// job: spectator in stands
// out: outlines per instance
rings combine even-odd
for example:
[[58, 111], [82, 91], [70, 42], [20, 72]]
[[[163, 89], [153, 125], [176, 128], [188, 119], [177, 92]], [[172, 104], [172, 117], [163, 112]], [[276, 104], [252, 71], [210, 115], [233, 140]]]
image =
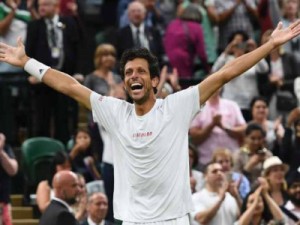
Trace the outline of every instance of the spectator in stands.
[[[271, 3], [272, 3], [272, 7], [270, 7], [273, 21], [273, 25], [282, 20], [284, 27], [288, 27], [292, 22], [297, 20], [298, 18], [299, 20], [299, 9], [300, 5], [299, 0], [286, 0], [282, 1], [282, 9], [280, 8], [279, 3], [278, 1], [272, 0]], [[289, 43], [284, 44], [284, 51], [287, 53], [291, 53], [295, 57], [297, 64], [298, 69], [300, 65], [300, 38], [298, 37]]]
[[155, 55], [157, 56], [160, 62], [162, 62], [163, 52], [164, 54], [161, 36], [158, 30], [154, 27], [147, 25], [146, 20], [146, 10], [145, 5], [138, 1], [132, 1], [128, 6], [128, 16], [130, 23], [124, 27], [118, 30], [115, 45], [117, 52], [118, 59], [120, 59], [123, 52], [127, 49], [135, 47], [144, 47], [151, 51]]
[[[246, 121], [249, 121], [251, 117], [250, 108], [250, 103], [253, 97], [258, 96], [258, 86], [256, 77], [258, 73], [263, 73], [268, 71], [268, 64], [264, 58], [251, 68], [244, 72], [243, 76], [237, 78], [226, 84], [223, 89], [222, 97], [228, 99], [235, 101], [239, 106], [242, 111], [244, 117]], [[239, 57], [252, 50], [256, 48], [256, 44], [253, 39], [249, 39], [245, 41], [246, 34], [243, 32], [236, 32], [233, 36], [226, 48], [224, 52], [220, 55], [215, 63], [212, 68], [213, 72], [218, 70], [226, 64], [231, 61], [235, 58]]]
[[233, 224], [237, 219], [239, 215], [238, 192], [236, 188], [230, 188], [224, 176], [221, 165], [217, 163], [209, 163], [204, 171], [205, 177], [205, 187], [199, 192], [195, 193], [192, 197], [194, 205], [194, 210], [191, 214], [192, 225], [206, 224], [207, 225], [226, 225]]
[[289, 169], [288, 165], [283, 163], [279, 157], [276, 156], [272, 156], [270, 157], [264, 161], [262, 174], [266, 179], [268, 183], [269, 187], [269, 193], [270, 195], [273, 199], [279, 206], [283, 206], [287, 201], [288, 198], [286, 190], [286, 185], [285, 176]]
[[238, 221], [233, 225], [259, 225], [263, 224], [274, 225], [284, 225], [284, 218], [283, 214], [280, 209], [276, 203], [272, 198], [269, 193], [268, 184], [264, 178], [260, 177], [258, 181], [259, 181], [259, 187], [251, 194], [247, 198], [244, 202], [242, 209], [242, 213]]
[[243, 31], [247, 33], [251, 38], [254, 38], [254, 27], [252, 23], [252, 19], [257, 20], [258, 18], [258, 13], [256, 4], [255, 0], [240, 1], [232, 0], [215, 0], [215, 6], [218, 14], [219, 20], [218, 26], [219, 30], [219, 39], [218, 44], [219, 52], [222, 52], [226, 47], [227, 41], [232, 34], [237, 31]]
[[222, 166], [222, 170], [225, 175], [226, 175], [227, 181], [229, 184], [233, 182], [237, 185], [239, 192], [240, 197], [243, 199], [247, 196], [250, 191], [250, 184], [248, 179], [241, 173], [234, 171], [233, 170], [233, 156], [231, 151], [225, 148], [218, 148], [213, 152], [212, 161], [213, 162], [218, 163]]
[[215, 33], [214, 28], [214, 26], [218, 23], [219, 19], [215, 6], [214, 1], [208, 0], [202, 1], [194, 0], [192, 1], [188, 0], [184, 0], [182, 4], [180, 4], [177, 10], [177, 15], [181, 15], [183, 11], [188, 5], [192, 3], [196, 3], [196, 5], [202, 16], [201, 25], [203, 29], [203, 33], [204, 37], [207, 60], [209, 65], [212, 66], [215, 61], [217, 58], [217, 42]]
[[266, 134], [265, 140], [265, 144], [266, 148], [270, 150], [275, 154], [277, 154], [278, 150], [279, 147], [282, 141], [284, 134], [284, 129], [281, 122], [281, 118], [280, 117], [275, 120], [270, 120], [269, 117], [269, 110], [267, 100], [263, 97], [254, 97], [251, 102], [250, 105], [252, 115], [252, 119], [249, 123], [255, 123], [260, 125], [264, 130]]
[[150, 27], [154, 27], [157, 29], [161, 29], [163, 28], [165, 23], [164, 18], [160, 9], [158, 6], [160, 4], [156, 1], [158, 0], [133, 0], [129, 1], [127, 0], [127, 8], [119, 18], [119, 28], [122, 28], [130, 24], [130, 18], [128, 13], [128, 9], [131, 2], [136, 1], [140, 2], [141, 3], [145, 6], [146, 11], [145, 20], [145, 24]]
[[70, 157], [74, 171], [79, 173], [83, 175], [85, 180], [88, 182], [96, 179], [96, 180], [101, 178], [100, 174], [96, 166], [96, 164], [95, 159], [91, 150], [91, 138], [89, 133], [86, 129], [80, 128], [82, 129], [78, 129], [74, 138], [74, 145], [71, 150], [70, 153]]
[[179, 83], [179, 77], [178, 72], [176, 68], [173, 68], [171, 72], [168, 72], [168, 66], [166, 65], [161, 69], [160, 74], [160, 78], [159, 83], [157, 89], [156, 97], [158, 98], [162, 98], [163, 99], [169, 95], [169, 94], [174, 93], [181, 90], [181, 87]]
[[74, 214], [73, 214], [71, 209], [71, 205], [75, 203], [76, 199], [80, 192], [77, 175], [70, 171], [61, 171], [56, 173], [53, 179], [52, 183], [54, 190], [54, 197], [53, 197], [45, 211], [40, 218], [39, 225], [77, 225], [78, 223], [75, 218]]
[[[41, 18], [37, 20], [31, 21], [28, 25], [26, 41], [26, 50], [29, 56], [37, 59], [53, 68], [61, 70], [66, 73], [74, 75], [76, 71], [77, 62], [79, 37], [78, 28], [73, 19], [68, 17], [62, 17], [58, 15], [58, 0], [38, 0], [38, 10]], [[34, 123], [33, 125], [34, 135], [45, 136], [50, 136], [60, 140], [65, 143], [69, 140], [70, 136], [76, 129], [76, 125], [74, 120], [77, 120], [76, 116], [76, 112], [72, 112], [72, 117], [67, 117], [72, 102], [73, 100], [52, 90], [39, 82], [34, 77], [30, 76], [29, 81], [34, 86], [32, 99], [34, 100], [33, 106], [34, 108], [33, 119]]]
[[107, 214], [108, 208], [108, 200], [105, 194], [104, 193], [96, 192], [98, 193], [94, 193], [90, 196], [89, 196], [87, 204], [87, 211], [88, 215], [87, 220], [80, 224], [83, 225], [93, 225], [97, 224], [106, 225], [111, 225], [113, 224], [105, 220], [105, 218]]
[[196, 147], [193, 144], [189, 143], [189, 159], [190, 175], [190, 179], [191, 189], [192, 193], [199, 192], [204, 186], [204, 180], [203, 173], [195, 169], [196, 165], [197, 167], [198, 160], [198, 156]]
[[[11, 78], [6, 77], [5, 75], [10, 75], [10, 73], [15, 73], [13, 80], [17, 83], [23, 81], [22, 76], [18, 73], [23, 73], [22, 69], [0, 62], [0, 100], [1, 104], [0, 111], [0, 130], [6, 133], [6, 136], [11, 140], [13, 135], [16, 135], [17, 131], [14, 123], [16, 123], [16, 116], [14, 112], [19, 112], [23, 109], [20, 103], [22, 94], [20, 94], [23, 90], [27, 91], [25, 87], [22, 91], [22, 85], [8, 85], [7, 81], [11, 81]], [[27, 30], [27, 25], [30, 20], [36, 16], [36, 11], [32, 5], [34, 0], [26, 0], [28, 7], [22, 7], [21, 0], [6, 0], [4, 1], [0, 1], [0, 42], [8, 44], [15, 44], [16, 38], [20, 37], [25, 41]], [[22, 118], [21, 123], [26, 124], [27, 121], [22, 114], [18, 116]], [[12, 102], [19, 102], [16, 104], [12, 104]]]
[[36, 192], [36, 202], [39, 209], [42, 214], [48, 206], [53, 196], [52, 181], [53, 176], [58, 172], [65, 170], [71, 170], [71, 163], [68, 155], [64, 152], [58, 152], [53, 159], [53, 169], [52, 167], [53, 172], [52, 176], [49, 176], [49, 180], [45, 180], [40, 182], [38, 185]]
[[285, 132], [280, 149], [279, 157], [287, 164], [290, 166], [290, 171], [294, 171], [298, 169], [300, 166], [300, 150], [299, 152], [300, 146], [300, 111], [299, 107], [295, 107], [290, 113], [287, 120], [287, 124], [285, 130]]
[[[0, 41], [9, 44], [15, 44], [16, 37], [22, 37], [23, 40], [25, 40], [27, 31], [27, 25], [29, 21], [37, 16], [37, 13], [33, 6], [33, 0], [27, 0], [27, 10], [23, 9], [20, 9], [21, 1], [19, 0], [8, 0], [6, 1], [1, 1], [0, 6]], [[1, 62], [0, 65], [0, 72], [19, 72], [23, 71], [18, 68], [12, 66]]]
[[80, 222], [84, 221], [87, 217], [87, 210], [86, 212], [87, 200], [88, 196], [87, 195], [86, 183], [85, 179], [83, 175], [79, 173], [75, 174], [77, 175], [79, 188], [80, 190], [75, 203], [71, 205], [71, 207], [74, 213], [76, 220]]
[[289, 200], [286, 204], [284, 208], [288, 210], [292, 214], [288, 215], [288, 225], [299, 225], [300, 223], [300, 168], [299, 168], [295, 170], [287, 177], [287, 179]]
[[11, 210], [10, 201], [11, 181], [11, 177], [15, 175], [17, 173], [18, 169], [18, 164], [13, 151], [11, 147], [10, 146], [6, 144], [6, 138], [4, 134], [0, 132], [0, 202], [2, 213], [2, 223], [6, 225], [12, 225]]
[[164, 40], [164, 47], [169, 60], [171, 66], [177, 69], [180, 78], [193, 78], [195, 72], [194, 67], [195, 57], [199, 57], [203, 68], [206, 73], [210, 71], [207, 62], [207, 57], [206, 53], [202, 25], [201, 27], [202, 16], [196, 4], [189, 4], [183, 11], [180, 16], [176, 19], [170, 22], [165, 33]]
[[245, 131], [244, 143], [240, 150], [234, 153], [234, 170], [242, 173], [247, 177], [252, 187], [257, 178], [261, 175], [263, 162], [273, 154], [264, 147], [265, 141], [265, 132], [263, 128], [258, 124], [254, 123], [249, 123]]
[[221, 90], [217, 90], [208, 100], [206, 104], [201, 113], [197, 114], [191, 124], [189, 132], [192, 139], [193, 143], [197, 145], [198, 155], [199, 153], [198, 165], [200, 170], [205, 165], [211, 160], [213, 151], [219, 147], [223, 147], [227, 148], [233, 152], [237, 151], [240, 146], [239, 141], [242, 139], [246, 125], [245, 121], [238, 106], [235, 102], [220, 97]]
[[[282, 46], [277, 48], [270, 52], [266, 59], [269, 65], [269, 69], [265, 73], [261, 73], [257, 75], [260, 93], [268, 99], [270, 111], [269, 116], [271, 120], [275, 120], [277, 117], [282, 116], [284, 123], [288, 114], [293, 108], [297, 106], [296, 97], [294, 93], [294, 81], [296, 77], [300, 75], [297, 63], [295, 59], [295, 56], [290, 53], [283, 50]], [[268, 30], [263, 34], [262, 39], [262, 44], [268, 41], [273, 30]]]

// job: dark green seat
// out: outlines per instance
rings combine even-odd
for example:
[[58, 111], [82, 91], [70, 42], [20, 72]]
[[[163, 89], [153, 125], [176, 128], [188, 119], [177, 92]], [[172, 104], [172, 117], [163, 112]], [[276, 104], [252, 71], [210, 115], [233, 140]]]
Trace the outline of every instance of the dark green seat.
[[26, 194], [29, 194], [35, 192], [37, 186], [40, 181], [47, 179], [51, 179], [52, 173], [52, 164], [54, 156], [60, 151], [65, 151], [64, 145], [61, 141], [47, 137], [33, 137], [35, 138], [30, 138], [24, 141], [21, 147], [22, 157], [22, 164], [26, 180], [27, 192], [30, 192]]

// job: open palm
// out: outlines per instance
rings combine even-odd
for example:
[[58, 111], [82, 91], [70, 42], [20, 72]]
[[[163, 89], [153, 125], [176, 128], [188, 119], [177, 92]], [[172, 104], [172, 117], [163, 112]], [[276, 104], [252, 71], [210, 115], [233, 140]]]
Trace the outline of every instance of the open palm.
[[3, 43], [0, 43], [0, 61], [8, 63], [12, 65], [20, 67], [24, 67], [25, 63], [28, 59], [28, 58], [25, 53], [25, 49], [23, 44], [21, 38], [19, 38], [17, 43], [17, 47], [10, 46]]
[[289, 25], [288, 27], [284, 28], [282, 22], [279, 22], [276, 28], [271, 35], [271, 36], [273, 39], [274, 44], [276, 47], [281, 45], [292, 39], [300, 34], [300, 20], [297, 21]]

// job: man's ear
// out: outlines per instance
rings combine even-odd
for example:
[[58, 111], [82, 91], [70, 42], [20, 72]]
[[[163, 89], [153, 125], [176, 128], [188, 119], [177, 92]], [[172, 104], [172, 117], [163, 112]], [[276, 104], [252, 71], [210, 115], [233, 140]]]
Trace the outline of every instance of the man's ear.
[[152, 78], [151, 82], [152, 80], [152, 86], [153, 88], [158, 86], [159, 82], [159, 77], [158, 76], [154, 76], [156, 77]]

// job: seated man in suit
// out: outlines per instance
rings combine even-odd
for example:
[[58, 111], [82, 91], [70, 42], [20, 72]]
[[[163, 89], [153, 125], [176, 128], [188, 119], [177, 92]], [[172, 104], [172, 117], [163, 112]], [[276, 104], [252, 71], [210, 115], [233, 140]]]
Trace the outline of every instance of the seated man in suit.
[[113, 224], [105, 220], [105, 218], [107, 214], [108, 210], [108, 200], [105, 194], [100, 192], [96, 192], [89, 196], [87, 206], [87, 212], [88, 216], [87, 220], [82, 223], [82, 225], [111, 225]]
[[54, 196], [45, 211], [42, 215], [40, 219], [39, 225], [78, 225], [78, 222], [77, 222], [70, 206], [76, 202], [76, 199], [80, 191], [78, 179], [76, 174], [70, 171], [61, 171], [56, 173], [53, 179], [52, 184], [54, 191]]

